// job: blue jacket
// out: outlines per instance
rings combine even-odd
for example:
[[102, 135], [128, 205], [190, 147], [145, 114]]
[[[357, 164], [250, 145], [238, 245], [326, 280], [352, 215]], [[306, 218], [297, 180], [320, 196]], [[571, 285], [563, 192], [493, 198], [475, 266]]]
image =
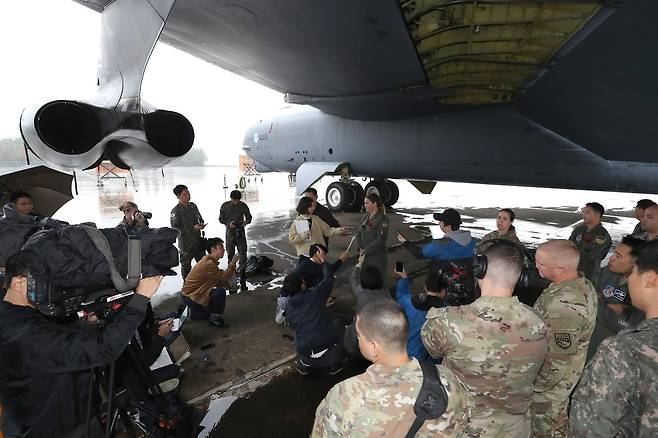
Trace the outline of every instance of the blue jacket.
[[409, 323], [409, 330], [407, 348], [407, 352], [410, 357], [414, 357], [420, 360], [428, 360], [430, 357], [422, 342], [420, 331], [426, 319], [427, 312], [420, 310], [413, 306], [411, 301], [410, 286], [410, 281], [406, 278], [400, 278], [397, 283], [396, 292], [396, 299], [404, 311]]
[[455, 260], [473, 257], [475, 249], [475, 241], [471, 236], [470, 232], [466, 230], [457, 230], [446, 233], [443, 238], [436, 240], [422, 247], [422, 254], [424, 258], [434, 260]]

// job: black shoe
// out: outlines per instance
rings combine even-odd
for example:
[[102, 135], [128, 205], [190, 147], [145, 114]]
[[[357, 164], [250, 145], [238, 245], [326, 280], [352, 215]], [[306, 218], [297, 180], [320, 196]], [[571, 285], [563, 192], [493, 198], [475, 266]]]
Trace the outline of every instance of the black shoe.
[[230, 324], [226, 323], [223, 319], [219, 318], [221, 319], [209, 319], [209, 325], [214, 327], [221, 328], [226, 328], [230, 327]]
[[295, 362], [295, 366], [297, 371], [300, 375], [307, 376], [310, 372], [310, 367], [304, 364], [298, 359]]
[[247, 285], [246, 284], [242, 284], [240, 287], [240, 292], [248, 292], [248, 290], [249, 290]]

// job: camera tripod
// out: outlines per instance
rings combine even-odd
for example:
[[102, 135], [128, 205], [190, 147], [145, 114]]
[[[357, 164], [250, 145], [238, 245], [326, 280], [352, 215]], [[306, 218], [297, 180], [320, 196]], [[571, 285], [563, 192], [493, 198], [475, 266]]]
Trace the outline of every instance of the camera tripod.
[[116, 386], [116, 360], [106, 367], [91, 368], [87, 409], [86, 438], [89, 438], [90, 424], [92, 417], [92, 402], [94, 398], [94, 389], [99, 394], [106, 394], [105, 408], [99, 410], [99, 414], [104, 413], [105, 438], [114, 437], [116, 427], [120, 419], [123, 430], [128, 437], [135, 438], [142, 436], [152, 436], [147, 427], [137, 421], [129, 414], [129, 410], [137, 409], [140, 415], [153, 422], [156, 431], [160, 431], [162, 436], [181, 438], [196, 436], [198, 424], [194, 423], [193, 430], [186, 430], [182, 427], [185, 421], [178, 409], [170, 404], [158, 383], [154, 382], [150, 369], [144, 365], [140, 357], [139, 346], [135, 336], [124, 351], [128, 358], [128, 362], [137, 375], [141, 384], [146, 388], [149, 399], [154, 402], [152, 406], [147, 406], [131, 393], [130, 388]]

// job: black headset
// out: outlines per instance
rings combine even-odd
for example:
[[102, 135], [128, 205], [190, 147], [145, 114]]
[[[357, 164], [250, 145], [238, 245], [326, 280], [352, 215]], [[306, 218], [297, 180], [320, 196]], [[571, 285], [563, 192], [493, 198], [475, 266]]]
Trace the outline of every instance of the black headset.
[[515, 287], [520, 287], [524, 288], [528, 286], [533, 265], [533, 261], [526, 248], [519, 244], [506, 239], [492, 239], [484, 254], [475, 256], [473, 266], [473, 276], [479, 279], [483, 279], [486, 275], [488, 263], [486, 252], [494, 245], [499, 243], [513, 247], [521, 254], [523, 262], [521, 273]]

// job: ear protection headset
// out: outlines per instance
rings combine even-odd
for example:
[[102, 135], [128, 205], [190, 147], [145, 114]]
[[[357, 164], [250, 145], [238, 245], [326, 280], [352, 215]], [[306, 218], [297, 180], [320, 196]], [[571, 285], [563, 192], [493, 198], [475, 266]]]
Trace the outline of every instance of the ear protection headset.
[[524, 247], [516, 243], [506, 239], [493, 239], [491, 244], [487, 249], [483, 255], [476, 255], [474, 259], [473, 272], [475, 278], [482, 279], [486, 276], [488, 262], [486, 252], [493, 246], [497, 244], [507, 245], [513, 247], [518, 251], [522, 258], [523, 264], [520, 275], [515, 287], [520, 287], [524, 288], [528, 286], [530, 279], [530, 274], [533, 266], [533, 262], [532, 258]]

